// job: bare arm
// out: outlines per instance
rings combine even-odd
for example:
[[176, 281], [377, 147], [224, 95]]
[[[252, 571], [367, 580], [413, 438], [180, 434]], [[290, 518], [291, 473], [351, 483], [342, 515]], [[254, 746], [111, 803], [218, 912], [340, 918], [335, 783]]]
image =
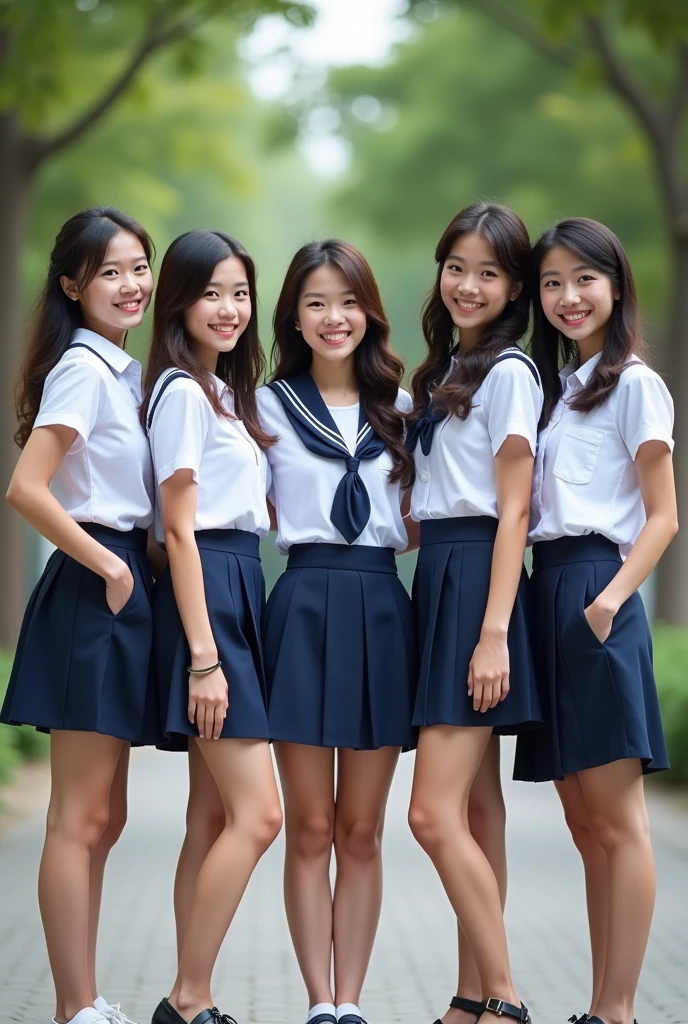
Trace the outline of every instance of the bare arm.
[[492, 560], [489, 593], [479, 641], [474, 653], [469, 670], [468, 690], [473, 697], [474, 710], [485, 711], [496, 706], [509, 692], [509, 656], [507, 642], [508, 628], [520, 580], [527, 537], [534, 460], [528, 441], [519, 435], [508, 435], [495, 458], [497, 501], [499, 520]]
[[267, 507], [269, 516], [270, 526], [270, 531], [277, 531], [278, 529], [277, 515], [275, 507], [269, 499], [266, 499]]
[[628, 556], [614, 578], [585, 611], [589, 624], [600, 641], [604, 642], [611, 631], [613, 619], [621, 606], [638, 588], [653, 570], [678, 530], [678, 522], [672, 456], [665, 441], [651, 440], [639, 445], [635, 463], [646, 514], [646, 522]]
[[[206, 668], [218, 662], [218, 652], [213, 635], [207, 608], [201, 561], [194, 533], [197, 498], [197, 487], [191, 469], [180, 469], [161, 484], [160, 489], [164, 535], [175, 597], [189, 647], [192, 668]], [[200, 676], [189, 675], [189, 721], [197, 723], [200, 738], [219, 738], [228, 706], [228, 689], [224, 671], [221, 666], [211, 673]]]
[[403, 553], [404, 554], [412, 552], [418, 549], [420, 545], [420, 523], [412, 519], [410, 514], [410, 510], [412, 489], [408, 488], [403, 494], [401, 506], [401, 511], [407, 533], [408, 543]]
[[151, 570], [151, 574], [156, 581], [162, 574], [168, 563], [167, 554], [163, 547], [156, 542], [152, 528], [148, 531], [147, 548], [147, 556]]
[[58, 425], [37, 427], [32, 433], [15, 467], [6, 496], [8, 503], [24, 517], [34, 528], [66, 554], [102, 577], [106, 584], [106, 598], [111, 611], [116, 615], [131, 596], [134, 584], [132, 575], [126, 563], [83, 530], [62, 507], [49, 490], [49, 484], [77, 436], [77, 431], [69, 427]]

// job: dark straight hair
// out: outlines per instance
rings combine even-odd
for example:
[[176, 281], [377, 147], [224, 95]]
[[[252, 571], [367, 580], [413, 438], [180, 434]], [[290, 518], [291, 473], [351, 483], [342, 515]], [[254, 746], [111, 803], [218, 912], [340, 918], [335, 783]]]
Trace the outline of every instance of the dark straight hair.
[[559, 222], [543, 234], [533, 248], [530, 286], [534, 302], [534, 321], [532, 339], [532, 355], [540, 373], [544, 392], [544, 403], [540, 426], [546, 426], [563, 391], [559, 376], [560, 358], [565, 364], [578, 353], [575, 341], [564, 336], [545, 316], [540, 299], [540, 271], [545, 256], [556, 247], [564, 247], [577, 256], [586, 266], [608, 277], [614, 291], [619, 294], [606, 327], [605, 338], [601, 356], [585, 386], [568, 405], [576, 411], [588, 412], [600, 405], [617, 386], [624, 366], [632, 355], [647, 360], [646, 347], [641, 329], [636, 291], [631, 269], [621, 242], [613, 232], [603, 224], [588, 218], [570, 218]]
[[[198, 383], [217, 415], [231, 417], [217, 393], [212, 379], [216, 376], [232, 391], [235, 416], [242, 421], [252, 438], [264, 449], [276, 440], [261, 430], [254, 391], [265, 369], [265, 358], [259, 341], [255, 264], [245, 249], [235, 238], [221, 231], [196, 230], [184, 233], [171, 243], [162, 261], [154, 305], [152, 339], [144, 381], [144, 397], [140, 412], [141, 421], [145, 428], [152, 391], [160, 375], [167, 369], [176, 368], [184, 371]], [[215, 374], [211, 373], [193, 354], [191, 341], [185, 328], [184, 314], [203, 294], [218, 263], [232, 256], [237, 257], [244, 265], [251, 301], [251, 316], [233, 351], [219, 353]]]
[[414, 404], [410, 417], [416, 419], [425, 413], [432, 398], [450, 413], [464, 420], [469, 415], [473, 396], [485, 378], [500, 352], [519, 343], [528, 329], [530, 303], [524, 288], [515, 300], [508, 300], [504, 309], [496, 319], [485, 326], [476, 345], [459, 359], [450, 379], [442, 384], [450, 365], [450, 357], [455, 344], [457, 329], [441, 295], [440, 283], [445, 264], [458, 238], [471, 234], [480, 234], [490, 243], [497, 263], [514, 285], [525, 283], [531, 251], [527, 229], [515, 212], [505, 205], [481, 201], [465, 208], [453, 217], [439, 240], [435, 252], [437, 268], [435, 282], [423, 308], [422, 328], [428, 351], [425, 360], [414, 372], [411, 380]]
[[295, 255], [288, 269], [275, 309], [273, 319], [274, 337], [272, 351], [273, 381], [310, 369], [313, 351], [296, 328], [299, 300], [309, 274], [323, 266], [333, 266], [343, 273], [366, 316], [366, 333], [354, 353], [354, 369], [362, 403], [370, 424], [389, 450], [395, 464], [389, 479], [408, 486], [412, 480], [413, 466], [411, 457], [404, 447], [404, 418], [396, 405], [404, 368], [403, 360], [390, 347], [390, 327], [372, 270], [362, 253], [352, 245], [339, 239], [329, 239], [305, 244]]
[[66, 295], [60, 282], [63, 276], [78, 282], [80, 289], [86, 288], [94, 278], [103, 262], [112, 239], [121, 231], [128, 231], [140, 241], [148, 263], [152, 259], [154, 248], [149, 235], [137, 221], [115, 208], [99, 206], [87, 209], [71, 217], [60, 229], [51, 253], [47, 277], [33, 309], [26, 353], [20, 369], [15, 391], [15, 403], [18, 428], [13, 438], [22, 449], [29, 438], [39, 409], [46, 377], [59, 361], [72, 340], [74, 333], [84, 322], [81, 304]]

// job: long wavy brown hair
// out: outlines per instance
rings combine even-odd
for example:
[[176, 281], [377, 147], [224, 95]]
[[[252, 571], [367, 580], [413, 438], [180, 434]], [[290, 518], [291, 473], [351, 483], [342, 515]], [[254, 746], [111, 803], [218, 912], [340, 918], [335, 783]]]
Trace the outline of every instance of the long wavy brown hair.
[[390, 347], [390, 326], [383, 307], [378, 287], [369, 264], [360, 251], [338, 238], [305, 244], [292, 259], [274, 311], [273, 321], [274, 339], [272, 348], [273, 380], [284, 378], [311, 368], [312, 350], [296, 327], [299, 300], [309, 273], [325, 265], [334, 266], [342, 272], [353, 290], [357, 301], [366, 315], [367, 325], [364, 337], [354, 352], [354, 369], [362, 403], [370, 423], [392, 455], [394, 467], [389, 479], [401, 481], [403, 486], [409, 486], [413, 473], [412, 459], [404, 446], [404, 418], [395, 405], [404, 370], [403, 360]]
[[576, 411], [587, 412], [601, 405], [618, 384], [624, 366], [632, 355], [647, 361], [646, 345], [641, 328], [636, 290], [630, 265], [620, 240], [609, 228], [599, 222], [586, 218], [570, 218], [560, 222], [544, 233], [534, 246], [532, 257], [531, 289], [534, 300], [534, 319], [532, 341], [532, 355], [540, 373], [544, 392], [544, 402], [540, 426], [546, 426], [562, 393], [559, 371], [562, 362], [566, 363], [577, 354], [576, 342], [564, 336], [546, 317], [539, 299], [541, 265], [548, 252], [559, 246], [569, 249], [587, 266], [609, 277], [613, 290], [619, 294], [607, 325], [602, 353], [587, 383], [568, 405]]
[[[265, 358], [259, 341], [255, 263], [245, 249], [235, 238], [221, 231], [197, 230], [184, 233], [171, 243], [162, 261], [154, 305], [152, 339], [144, 380], [144, 396], [139, 417], [145, 429], [152, 392], [159, 377], [166, 369], [176, 368], [184, 371], [198, 383], [217, 415], [231, 418], [212, 382], [215, 375], [232, 391], [235, 416], [242, 420], [248, 432], [260, 447], [266, 449], [276, 440], [263, 431], [259, 422], [255, 393], [257, 385], [265, 370]], [[251, 302], [251, 316], [233, 351], [219, 353], [215, 374], [211, 373], [195, 356], [184, 323], [184, 312], [202, 296], [218, 263], [232, 256], [238, 257], [245, 268]]]
[[440, 238], [435, 251], [437, 270], [434, 285], [423, 308], [422, 328], [428, 351], [425, 360], [413, 373], [411, 380], [414, 405], [408, 418], [417, 419], [425, 413], [432, 399], [452, 414], [464, 420], [470, 412], [473, 396], [485, 378], [500, 352], [519, 343], [528, 329], [530, 301], [523, 289], [516, 299], [508, 301], [500, 316], [485, 327], [476, 345], [459, 359], [451, 377], [444, 381], [456, 341], [457, 330], [441, 295], [440, 283], [445, 263], [459, 237], [470, 234], [480, 234], [491, 244], [497, 264], [514, 284], [524, 283], [528, 272], [531, 249], [528, 233], [522, 221], [510, 208], [503, 205], [481, 201], [464, 208], [451, 221]]
[[119, 231], [128, 231], [138, 239], [149, 263], [154, 252], [153, 244], [148, 234], [137, 221], [115, 208], [99, 206], [83, 210], [72, 217], [60, 228], [51, 253], [47, 276], [32, 311], [27, 348], [15, 386], [15, 405], [18, 427], [13, 439], [22, 448], [26, 445], [39, 410], [46, 378], [65, 352], [77, 329], [85, 325], [80, 302], [68, 298], [61, 285], [62, 276], [78, 283], [81, 291], [90, 284], [104, 260], [111, 241]]

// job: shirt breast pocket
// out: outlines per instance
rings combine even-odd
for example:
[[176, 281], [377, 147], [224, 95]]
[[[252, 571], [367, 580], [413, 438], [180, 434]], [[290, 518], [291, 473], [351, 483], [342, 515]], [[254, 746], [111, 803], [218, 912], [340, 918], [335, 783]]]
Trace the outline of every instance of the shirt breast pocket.
[[564, 429], [560, 442], [553, 470], [555, 476], [565, 482], [576, 485], [583, 485], [590, 482], [594, 473], [604, 435], [603, 431], [595, 428], [580, 426], [570, 426]]

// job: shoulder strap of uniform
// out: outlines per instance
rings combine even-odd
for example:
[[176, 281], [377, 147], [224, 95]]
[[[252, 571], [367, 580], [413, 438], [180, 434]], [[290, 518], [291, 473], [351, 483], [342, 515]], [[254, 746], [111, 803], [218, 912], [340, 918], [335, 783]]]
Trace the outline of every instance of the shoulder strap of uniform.
[[89, 351], [98, 358], [107, 366], [111, 373], [116, 374], [113, 368], [110, 364], [101, 354], [91, 347], [82, 342], [74, 342], [69, 345], [67, 350], [79, 347], [87, 349]]
[[517, 359], [525, 364], [528, 368], [539, 387], [541, 387], [541, 382], [539, 373], [533, 361], [521, 351], [513, 350], [507, 350], [498, 355], [495, 360], [495, 364], [509, 359]]
[[189, 374], [181, 370], [175, 370], [168, 375], [162, 383], [154, 400], [151, 404], [149, 408], [146, 424], [146, 433], [148, 434], [151, 428], [155, 411], [166, 389], [172, 381], [182, 378], [193, 379]]

